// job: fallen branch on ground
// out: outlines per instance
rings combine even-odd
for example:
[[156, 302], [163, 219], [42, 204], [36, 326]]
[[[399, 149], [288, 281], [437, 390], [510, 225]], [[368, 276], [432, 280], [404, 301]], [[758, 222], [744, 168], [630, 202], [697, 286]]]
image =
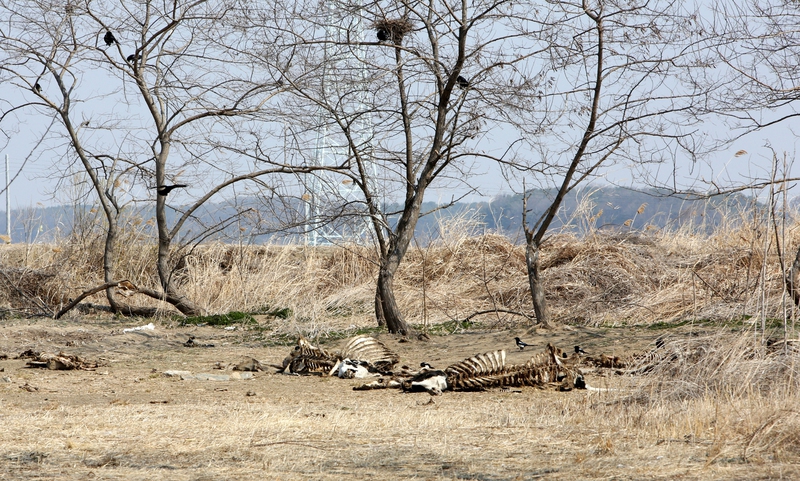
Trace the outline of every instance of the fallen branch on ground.
[[[140, 289], [127, 280], [112, 281], [85, 291], [57, 313], [53, 318], [58, 319], [71, 310], [87, 297], [112, 287], [117, 287], [127, 295], [131, 295], [137, 293], [141, 293], [157, 299], [162, 299], [162, 297], [156, 295], [152, 295], [150, 289]], [[128, 316], [133, 316], [152, 317], [159, 311], [155, 308], [127, 306], [121, 306], [118, 312]]]

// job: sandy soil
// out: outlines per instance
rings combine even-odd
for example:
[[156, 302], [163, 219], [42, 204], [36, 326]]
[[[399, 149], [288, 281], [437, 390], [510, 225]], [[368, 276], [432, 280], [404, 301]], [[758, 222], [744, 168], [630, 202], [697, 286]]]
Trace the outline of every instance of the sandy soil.
[[[612, 419], [621, 417], [612, 394], [583, 391], [565, 392], [527, 388], [507, 392], [407, 394], [392, 390], [360, 392], [350, 389], [361, 381], [319, 377], [295, 377], [259, 371], [252, 380], [204, 381], [165, 377], [164, 370], [186, 370], [198, 373], [231, 374], [219, 369], [252, 357], [266, 364], [279, 364], [291, 347], [266, 345], [261, 332], [204, 327], [172, 327], [156, 323], [155, 331], [122, 332], [134, 324], [88, 319], [82, 322], [2, 321], [0, 333], [0, 395], [0, 479], [376, 479], [567, 479], [742, 479], [800, 477], [800, 468], [790, 463], [743, 463], [734, 455], [741, 446], [719, 440], [708, 425], [688, 426], [676, 417], [674, 424], [626, 431], [631, 416], [640, 416], [642, 425], [664, 418], [634, 407], [618, 427]], [[418, 365], [421, 360], [442, 367], [477, 353], [506, 348], [510, 363], [523, 362], [550, 341], [566, 350], [578, 344], [591, 354], [645, 350], [662, 330], [573, 328], [553, 332], [483, 331], [432, 337], [428, 342], [404, 342], [385, 334], [378, 337], [401, 356], [401, 364]], [[26, 350], [72, 354], [101, 364], [96, 370], [53, 371], [26, 367], [26, 360], [14, 358]], [[620, 376], [588, 375], [589, 383], [596, 386], [620, 385]], [[520, 353], [512, 342], [517, 335], [534, 346]], [[189, 337], [215, 347], [184, 347]], [[690, 335], [687, 328], [670, 331], [670, 335]], [[345, 343], [340, 341], [324, 345], [333, 349]]]

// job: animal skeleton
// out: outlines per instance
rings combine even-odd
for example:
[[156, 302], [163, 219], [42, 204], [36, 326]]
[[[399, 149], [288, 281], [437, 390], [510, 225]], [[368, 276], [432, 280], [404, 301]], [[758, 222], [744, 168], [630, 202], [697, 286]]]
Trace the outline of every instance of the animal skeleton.
[[447, 367], [444, 371], [434, 370], [423, 370], [413, 376], [405, 378], [381, 379], [353, 388], [358, 390], [383, 389], [393, 387], [400, 387], [406, 391], [426, 391], [435, 396], [445, 390], [468, 391], [477, 391], [498, 387], [542, 386], [552, 383], [559, 383], [560, 390], [570, 390], [574, 388], [585, 388], [582, 373], [576, 367], [565, 364], [557, 354], [557, 348], [549, 344], [544, 352], [536, 354], [524, 364], [505, 366], [506, 350], [495, 351], [476, 355]]
[[[398, 361], [399, 357], [381, 342], [367, 335], [362, 335], [351, 339], [341, 352], [329, 352], [319, 347], [313, 345], [304, 337], [299, 338], [296, 346], [284, 360], [279, 371], [288, 374], [306, 374], [333, 375], [338, 373], [340, 377], [366, 377], [362, 375], [355, 375], [363, 368], [372, 373], [390, 371]], [[349, 361], [343, 368], [342, 365], [345, 360]]]

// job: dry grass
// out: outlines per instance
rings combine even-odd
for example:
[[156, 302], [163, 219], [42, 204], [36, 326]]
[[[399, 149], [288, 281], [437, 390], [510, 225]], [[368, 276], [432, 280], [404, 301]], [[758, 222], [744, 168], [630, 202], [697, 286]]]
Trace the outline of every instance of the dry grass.
[[[730, 221], [711, 234], [688, 230], [617, 234], [594, 231], [582, 239], [570, 234], [555, 234], [544, 244], [542, 256], [543, 276], [551, 312], [557, 321], [580, 325], [641, 325], [697, 319], [727, 320], [766, 313], [767, 318], [783, 317], [781, 267], [773, 244], [765, 254], [762, 240], [772, 234], [745, 218]], [[270, 245], [248, 246], [209, 244], [198, 247], [176, 262], [175, 280], [179, 288], [211, 313], [258, 310], [263, 307], [292, 309], [292, 323], [340, 327], [372, 325], [376, 259], [373, 249], [356, 245], [320, 247]], [[472, 237], [470, 225], [441, 226], [441, 239], [426, 247], [411, 248], [396, 278], [396, 295], [407, 320], [417, 324], [463, 319], [477, 311], [499, 309], [531, 314], [523, 247], [512, 244], [507, 238], [492, 234]], [[0, 300], [7, 307], [25, 312], [43, 312], [42, 304], [55, 312], [66, 300], [91, 287], [101, 284], [101, 234], [50, 244], [0, 246], [4, 291]], [[156, 287], [155, 248], [134, 233], [125, 239], [117, 267], [118, 276], [141, 286]], [[507, 314], [492, 314], [473, 319], [500, 328], [528, 323], [528, 318]], [[791, 256], [800, 243], [796, 224], [789, 227], [786, 250]], [[154, 301], [137, 295], [130, 302], [141, 305], [156, 305]], [[89, 300], [104, 304], [102, 292]], [[762, 293], [766, 293], [765, 309], [761, 308]], [[760, 272], [766, 255], [765, 275]], [[164, 304], [165, 312], [176, 312]]]
[[[686, 342], [678, 335], [664, 347], [667, 353], [690, 352], [686, 360], [660, 365], [647, 376], [586, 376], [593, 386], [608, 386], [617, 390], [558, 392], [525, 387], [516, 392], [448, 392], [440, 396], [404, 394], [394, 390], [359, 392], [350, 389], [361, 381], [261, 373], [252, 381], [211, 382], [174, 380], [153, 372], [179, 367], [196, 371], [208, 370], [214, 362], [250, 355], [273, 362], [286, 354], [288, 347], [263, 347], [248, 341], [247, 334], [219, 330], [159, 327], [153, 335], [119, 334], [119, 328], [85, 321], [80, 329], [50, 327], [43, 321], [37, 325], [13, 324], [0, 327], [0, 351], [63, 343], [63, 339], [86, 339], [84, 356], [102, 356], [110, 365], [95, 372], [23, 369], [21, 360], [0, 361], [12, 382], [0, 383], [0, 478], [115, 479], [490, 479], [794, 479], [800, 476], [800, 407], [793, 370], [768, 368], [788, 361], [769, 355], [754, 364], [749, 356], [753, 343], [733, 334], [714, 336], [719, 343], [697, 354], [701, 339]], [[400, 343], [389, 337], [383, 338], [406, 359], [432, 359], [432, 353], [449, 355], [442, 363], [459, 358], [480, 338], [488, 345], [497, 339], [487, 332], [433, 338], [429, 343]], [[219, 349], [178, 348], [178, 341], [190, 333], [215, 340]], [[699, 362], [710, 373], [730, 373], [700, 383]], [[625, 330], [618, 333], [630, 340], [647, 330]], [[24, 383], [39, 387], [35, 393], [18, 388]], [[704, 388], [684, 388], [681, 396], [675, 386], [700, 385]], [[754, 389], [741, 389], [752, 381]]]
[[[257, 477], [276, 479], [426, 479], [530, 479], [537, 477], [592, 479], [669, 479], [679, 476], [688, 479], [772, 478], [797, 476], [797, 420], [785, 416], [786, 407], [736, 404], [737, 415], [721, 415], [722, 406], [711, 400], [687, 404], [681, 412], [656, 408], [611, 409], [589, 397], [537, 392], [514, 396], [506, 394], [451, 394], [429, 405], [418, 396], [378, 394], [366, 399], [345, 398], [338, 392], [325, 388], [313, 392], [333, 399], [314, 402], [301, 401], [290, 407], [287, 402], [257, 401], [186, 402], [175, 405], [127, 405], [53, 406], [6, 421], [2, 445], [7, 474], [16, 477], [30, 476], [78, 479], [92, 474], [130, 479], [250, 479]], [[37, 453], [48, 455], [41, 463], [25, 459]], [[780, 444], [789, 438], [794, 440], [790, 451]]]
[[[497, 314], [477, 318], [485, 328], [464, 335], [436, 336], [428, 343], [404, 343], [385, 337], [408, 363], [428, 360], [445, 365], [475, 353], [505, 347], [515, 334], [541, 345], [557, 337], [562, 348], [577, 344], [623, 356], [667, 332], [667, 343], [626, 377], [587, 372], [589, 384], [613, 390], [561, 393], [525, 388], [522, 392], [448, 393], [436, 398], [388, 391], [353, 393], [350, 381], [259, 374], [254, 381], [222, 383], [180, 382], [151, 373], [179, 367], [199, 371], [246, 354], [275, 364], [286, 354], [286, 348], [264, 347], [263, 338], [267, 323], [272, 334], [314, 334], [375, 324], [372, 310], [376, 270], [374, 251], [364, 247], [247, 246], [201, 245], [177, 264], [176, 281], [182, 290], [212, 313], [289, 307], [294, 314], [285, 321], [270, 320], [251, 332], [182, 327], [162, 318], [156, 334], [122, 334], [117, 323], [73, 313], [61, 322], [8, 320], [0, 324], [0, 354], [41, 346], [57, 351], [71, 345], [83, 358], [105, 358], [110, 366], [100, 372], [54, 372], [25, 369], [21, 360], [0, 361], [9, 382], [0, 382], [0, 478], [117, 479], [539, 479], [745, 479], [800, 478], [800, 357], [796, 344], [767, 346], [758, 328], [760, 314], [771, 320], [783, 318], [782, 275], [774, 246], [765, 252], [763, 240], [770, 234], [743, 219], [708, 235], [690, 230], [619, 234], [593, 232], [581, 239], [566, 233], [553, 235], [543, 248], [544, 279], [553, 316], [574, 326], [568, 330], [532, 333], [525, 317]], [[436, 323], [465, 317], [483, 309], [530, 312], [523, 248], [498, 235], [468, 236], [469, 228], [442, 226], [442, 240], [410, 251], [395, 282], [399, 304], [411, 323]], [[48, 244], [0, 246], [2, 305], [21, 314], [57, 310], [68, 298], [101, 283], [100, 235]], [[154, 247], [131, 233], [117, 267], [119, 277], [154, 288]], [[659, 332], [631, 327], [704, 320], [725, 321], [727, 328], [698, 327], [701, 323]], [[213, 349], [183, 348], [182, 343], [190, 333], [218, 346]], [[800, 242], [795, 224], [787, 231], [787, 252], [793, 253]], [[151, 300], [135, 295], [133, 304], [154, 305]], [[35, 393], [18, 388], [27, 383], [40, 387]], [[90, 301], [105, 303], [100, 294]]]

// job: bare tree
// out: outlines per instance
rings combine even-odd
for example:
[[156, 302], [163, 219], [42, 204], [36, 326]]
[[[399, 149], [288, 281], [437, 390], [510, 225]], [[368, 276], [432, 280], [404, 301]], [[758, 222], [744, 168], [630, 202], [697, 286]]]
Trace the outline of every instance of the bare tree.
[[[506, 0], [462, 0], [451, 2], [402, 0], [389, 7], [376, 3], [339, 2], [338, 7], [329, 9], [310, 2], [298, 7], [298, 25], [292, 29], [307, 43], [296, 51], [297, 64], [319, 66], [304, 77], [289, 76], [298, 111], [306, 109], [306, 136], [324, 130], [324, 145], [334, 145], [339, 158], [333, 163], [350, 169], [331, 185], [345, 183], [354, 187], [340, 198], [340, 204], [348, 204], [368, 219], [379, 256], [375, 308], [378, 323], [394, 333], [407, 334], [412, 332], [396, 301], [394, 277], [410, 245], [427, 191], [434, 186], [452, 191], [451, 202], [474, 190], [472, 172], [476, 161], [498, 161], [514, 141], [514, 126], [502, 107], [518, 88], [508, 83], [508, 76], [530, 57], [520, 49], [524, 35], [514, 29], [517, 23], [533, 14], [529, 6]], [[489, 146], [490, 133], [505, 130], [497, 144]], [[321, 145], [309, 140], [302, 145]]]
[[534, 24], [526, 37], [536, 45], [541, 45], [540, 64], [532, 77], [539, 80], [534, 89], [524, 91], [533, 110], [520, 103], [515, 109], [527, 134], [521, 145], [530, 148], [531, 154], [516, 156], [513, 163], [506, 163], [510, 176], [519, 174], [554, 192], [548, 207], [529, 223], [527, 192], [523, 193], [523, 224], [526, 241], [526, 261], [533, 306], [538, 322], [546, 328], [554, 325], [548, 314], [539, 261], [540, 251], [546, 235], [567, 193], [583, 183], [602, 175], [610, 164], [629, 163], [632, 171], [643, 166], [664, 163], [679, 154], [691, 159], [698, 149], [693, 114], [707, 92], [683, 81], [686, 71], [695, 68], [687, 54], [698, 45], [701, 33], [693, 19], [695, 13], [682, 11], [676, 2], [584, 0], [576, 2], [552, 2], [549, 15]]
[[[279, 111], [270, 107], [282, 90], [279, 73], [253, 62], [253, 49], [275, 33], [261, 20], [273, 17], [269, 8], [235, 2], [176, 1], [169, 4], [147, 1], [137, 3], [72, 1], [57, 6], [31, 0], [4, 0], [0, 5], [5, 20], [0, 35], [5, 63], [0, 67], [3, 78], [16, 87], [21, 100], [3, 113], [25, 111], [42, 119], [55, 118], [60, 134], [45, 133], [43, 147], [64, 155], [74, 155], [90, 179], [108, 221], [104, 275], [113, 308], [114, 248], [119, 213], [124, 203], [142, 199], [154, 201], [158, 243], [156, 262], [160, 290], [139, 287], [140, 292], [168, 301], [187, 316], [202, 313], [202, 306], [182, 294], [173, 276], [182, 246], [203, 240], [209, 232], [181, 234], [187, 223], [204, 204], [235, 184], [251, 180], [259, 189], [280, 190], [279, 175], [293, 176], [313, 169], [286, 163], [280, 143], [271, 140], [280, 133]], [[225, 217], [208, 229], [217, 230], [233, 221]], [[171, 199], [181, 199], [185, 204], [178, 208]], [[261, 179], [271, 173], [269, 183]]]
[[[715, 67], [692, 78], [695, 83], [710, 91], [710, 98], [701, 111], [703, 115], [718, 117], [730, 129], [714, 138], [719, 147], [727, 147], [745, 136], [760, 133], [766, 148], [762, 159], [739, 177], [721, 174], [719, 167], [709, 169], [712, 174], [699, 182], [704, 189], [687, 192], [679, 186], [673, 189], [679, 193], [702, 198], [745, 191], [769, 191], [768, 202], [774, 209], [775, 189], [785, 195], [800, 179], [786, 158], [779, 162], [776, 150], [790, 147], [782, 143], [788, 132], [793, 138], [798, 135], [793, 123], [800, 114], [798, 107], [800, 100], [800, 70], [797, 59], [800, 54], [800, 33], [797, 28], [800, 12], [799, 3], [779, 0], [753, 0], [748, 2], [715, 4], [708, 14], [698, 18], [706, 34], [707, 47], [702, 52], [696, 52], [696, 62]], [[800, 305], [800, 246], [798, 246], [794, 259], [790, 266], [784, 266], [785, 284], [796, 305]], [[738, 150], [730, 159], [753, 155], [745, 150]], [[781, 243], [776, 234], [776, 244], [780, 253]]]
[[[19, 97], [28, 97], [15, 105], [10, 105], [2, 113], [3, 120], [27, 107], [52, 117], [61, 125], [72, 154], [82, 166], [95, 192], [107, 222], [103, 269], [105, 283], [112, 283], [115, 278], [114, 274], [115, 252], [122, 206], [131, 200], [119, 192], [120, 180], [131, 171], [130, 165], [120, 166], [120, 159], [101, 151], [95, 151], [84, 143], [89, 131], [97, 128], [80, 108], [81, 102], [72, 97], [78, 76], [77, 71], [92, 68], [84, 54], [92, 48], [80, 43], [77, 32], [78, 28], [67, 11], [58, 12], [62, 15], [43, 15], [38, 6], [11, 4], [2, 6], [9, 17], [8, 28], [2, 31], [3, 53], [7, 60], [0, 69], [7, 80], [24, 93]], [[108, 287], [105, 293], [114, 312], [121, 310], [114, 295], [114, 287]], [[42, 132], [43, 138], [51, 133], [49, 128]], [[39, 145], [46, 144], [45, 139], [39, 139]]]

